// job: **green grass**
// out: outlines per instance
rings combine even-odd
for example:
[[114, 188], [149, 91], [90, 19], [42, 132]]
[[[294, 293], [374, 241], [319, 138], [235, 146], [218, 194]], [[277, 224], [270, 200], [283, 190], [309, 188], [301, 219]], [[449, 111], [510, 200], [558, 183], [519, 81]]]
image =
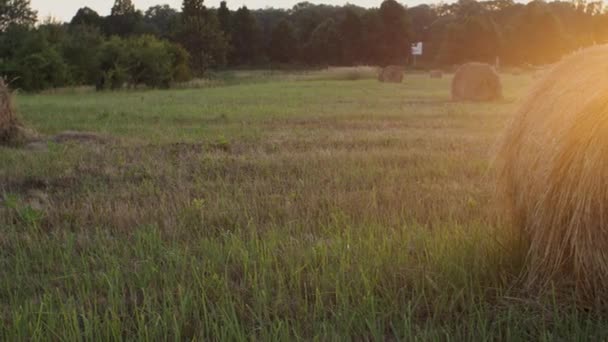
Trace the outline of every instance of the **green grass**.
[[[530, 75], [504, 76], [505, 100], [494, 104], [461, 104], [449, 102], [449, 78], [431, 80], [424, 75], [409, 75], [402, 85], [380, 84], [373, 80], [343, 81], [330, 77], [284, 77], [194, 89], [108, 93], [83, 93], [17, 96], [23, 121], [45, 135], [67, 130], [97, 131], [112, 137], [110, 143], [90, 145], [50, 145], [48, 152], [0, 148], [0, 189], [5, 199], [0, 211], [0, 340], [293, 340], [594, 340], [608, 334], [608, 323], [599, 313], [578, 311], [560, 297], [539, 298], [519, 288], [517, 279], [523, 267], [521, 251], [496, 208], [489, 162], [499, 133], [531, 81]], [[49, 197], [36, 205], [37, 192]]]

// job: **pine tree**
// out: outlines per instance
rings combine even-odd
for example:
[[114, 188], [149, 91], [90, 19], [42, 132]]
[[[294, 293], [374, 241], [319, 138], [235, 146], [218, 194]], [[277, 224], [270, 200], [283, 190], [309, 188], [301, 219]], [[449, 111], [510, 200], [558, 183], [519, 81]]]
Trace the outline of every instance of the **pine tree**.
[[269, 48], [269, 56], [273, 62], [284, 63], [291, 63], [296, 55], [297, 45], [293, 26], [288, 21], [283, 18], [277, 25], [272, 32]]
[[226, 59], [229, 47], [227, 40], [224, 34], [220, 29], [219, 22], [216, 15], [206, 10], [202, 0], [184, 0], [182, 6], [182, 19], [181, 26], [176, 34], [176, 40], [187, 50], [191, 57], [191, 68], [196, 75], [201, 75], [210, 67], [215, 67], [222, 66], [226, 63]]
[[226, 1], [222, 1], [219, 8], [217, 12], [219, 23], [221, 29], [226, 35], [230, 34], [231, 30], [231, 14], [229, 9], [228, 9]]
[[232, 37], [233, 52], [231, 60], [232, 64], [252, 64], [259, 60], [261, 52], [261, 30], [255, 18], [247, 8], [248, 7], [241, 7], [235, 13], [233, 18], [231, 38]]
[[381, 59], [380, 63], [385, 65], [390, 64], [404, 64], [408, 59], [410, 55], [410, 22], [405, 8], [399, 3], [394, 0], [385, 0], [381, 5], [379, 13], [382, 24], [381, 39], [379, 43], [379, 48]]

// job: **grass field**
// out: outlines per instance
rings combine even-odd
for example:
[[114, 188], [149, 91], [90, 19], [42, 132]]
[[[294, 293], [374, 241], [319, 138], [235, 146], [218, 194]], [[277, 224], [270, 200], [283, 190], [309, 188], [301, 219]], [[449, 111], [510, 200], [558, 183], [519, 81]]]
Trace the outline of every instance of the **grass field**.
[[517, 278], [523, 267], [521, 249], [496, 208], [490, 162], [497, 137], [532, 80], [531, 75], [504, 76], [505, 100], [492, 104], [460, 104], [449, 102], [449, 77], [437, 80], [423, 75], [408, 76], [402, 85], [381, 84], [373, 80], [339, 80], [317, 77], [266, 77], [258, 83], [250, 74], [247, 82], [233, 81], [195, 89], [109, 93], [71, 92], [16, 97], [22, 119], [45, 135], [67, 130], [95, 131], [108, 136], [107, 143], [49, 145], [48, 150], [0, 149], [0, 192], [5, 196], [0, 211], [0, 340], [293, 340], [597, 340], [608, 335], [608, 322], [600, 313], [576, 311], [563, 298], [537, 297], [518, 288]]

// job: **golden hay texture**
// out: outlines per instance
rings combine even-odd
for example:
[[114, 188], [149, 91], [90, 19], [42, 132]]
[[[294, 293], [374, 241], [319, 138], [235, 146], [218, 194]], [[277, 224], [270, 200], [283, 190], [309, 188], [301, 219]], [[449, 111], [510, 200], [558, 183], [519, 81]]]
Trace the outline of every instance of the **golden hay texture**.
[[452, 99], [455, 101], [494, 101], [502, 98], [502, 88], [499, 76], [495, 71], [493, 67], [487, 64], [481, 63], [468, 63], [462, 65], [457, 69], [452, 81]]
[[515, 226], [522, 232], [528, 247], [527, 272], [527, 284], [533, 287], [543, 287], [550, 282], [571, 286], [587, 298], [605, 298], [608, 280], [608, 46], [597, 46], [567, 57], [543, 77], [523, 102], [503, 136], [496, 160], [500, 194], [505, 198]]
[[2, 78], [0, 78], [0, 142], [5, 143], [9, 141], [14, 129], [15, 124], [16, 126], [16, 121], [12, 105], [12, 96], [8, 87]]
[[430, 78], [442, 78], [443, 76], [443, 72], [440, 70], [431, 70], [429, 74]]
[[2, 78], [0, 78], [0, 145], [8, 145], [13, 146], [20, 145], [37, 138], [37, 134], [34, 131], [22, 126], [16, 116], [12, 103], [12, 95], [8, 86]]
[[379, 81], [381, 82], [396, 83], [400, 83], [403, 81], [404, 75], [404, 71], [403, 67], [394, 65], [390, 66], [388, 66], [382, 69], [379, 75]]

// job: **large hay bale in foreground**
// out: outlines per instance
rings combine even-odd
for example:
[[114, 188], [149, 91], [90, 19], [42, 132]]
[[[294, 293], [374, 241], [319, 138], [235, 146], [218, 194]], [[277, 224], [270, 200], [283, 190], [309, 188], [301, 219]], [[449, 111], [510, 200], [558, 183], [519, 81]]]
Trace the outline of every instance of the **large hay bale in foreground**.
[[13, 146], [22, 144], [37, 137], [37, 134], [33, 131], [22, 126], [16, 116], [12, 102], [12, 95], [10, 89], [2, 78], [0, 78], [0, 145], [9, 145]]
[[608, 46], [604, 45], [591, 48], [567, 57], [547, 74], [533, 89], [521, 105], [512, 122], [505, 132], [496, 160], [499, 174], [499, 189], [506, 200], [516, 228], [521, 229], [528, 244], [527, 283], [534, 287], [556, 281], [560, 285], [569, 284], [588, 299], [593, 297], [608, 299], [605, 287], [608, 281]]
[[452, 82], [452, 99], [455, 101], [494, 101], [502, 98], [502, 88], [499, 76], [495, 71], [493, 67], [487, 64], [481, 63], [468, 63], [461, 66], [457, 69]]
[[18, 124], [14, 112], [12, 104], [12, 96], [10, 91], [4, 80], [0, 77], [0, 143], [5, 144], [9, 143], [14, 133], [15, 127]]
[[379, 82], [396, 83], [402, 83], [404, 76], [404, 68], [400, 66], [392, 65], [393, 66], [388, 66], [382, 69], [379, 75]]

